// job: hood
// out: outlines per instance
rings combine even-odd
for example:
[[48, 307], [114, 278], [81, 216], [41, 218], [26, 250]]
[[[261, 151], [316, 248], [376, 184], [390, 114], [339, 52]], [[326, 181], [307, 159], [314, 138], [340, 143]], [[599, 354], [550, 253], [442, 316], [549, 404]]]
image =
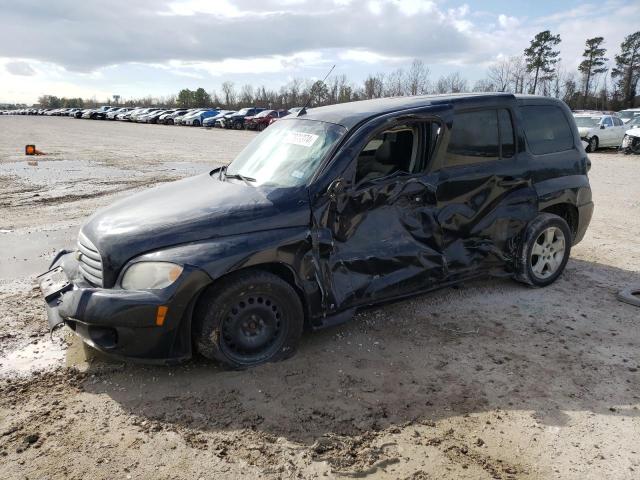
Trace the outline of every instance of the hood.
[[640, 126], [632, 126], [634, 127], [630, 129], [625, 131], [625, 134], [628, 135], [636, 137], [640, 137]]
[[127, 261], [144, 253], [175, 245], [226, 236], [280, 228], [308, 225], [310, 214], [306, 188], [284, 188], [278, 189], [250, 186], [239, 180], [220, 181], [216, 169], [210, 174], [200, 175], [150, 189], [118, 201], [94, 214], [82, 227], [82, 231], [101, 253], [103, 261], [105, 287], [113, 286], [119, 271]]
[[578, 130], [580, 137], [584, 137], [589, 136], [589, 134], [593, 131], [593, 127], [579, 127]]

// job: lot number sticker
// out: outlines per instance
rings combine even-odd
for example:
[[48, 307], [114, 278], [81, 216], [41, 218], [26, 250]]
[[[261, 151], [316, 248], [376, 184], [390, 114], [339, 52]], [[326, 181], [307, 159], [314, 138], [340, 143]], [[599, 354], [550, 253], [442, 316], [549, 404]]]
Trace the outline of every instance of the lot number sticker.
[[284, 139], [284, 143], [297, 145], [309, 148], [313, 145], [318, 138], [318, 135], [300, 132], [288, 132]]

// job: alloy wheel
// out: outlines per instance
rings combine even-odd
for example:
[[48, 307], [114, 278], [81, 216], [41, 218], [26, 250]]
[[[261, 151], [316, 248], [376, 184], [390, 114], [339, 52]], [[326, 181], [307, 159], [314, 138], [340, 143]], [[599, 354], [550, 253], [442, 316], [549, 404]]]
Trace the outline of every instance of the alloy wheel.
[[534, 275], [541, 279], [545, 279], [550, 277], [556, 273], [562, 264], [565, 253], [565, 237], [562, 231], [555, 226], [551, 226], [540, 233], [533, 246], [530, 257], [531, 269]]

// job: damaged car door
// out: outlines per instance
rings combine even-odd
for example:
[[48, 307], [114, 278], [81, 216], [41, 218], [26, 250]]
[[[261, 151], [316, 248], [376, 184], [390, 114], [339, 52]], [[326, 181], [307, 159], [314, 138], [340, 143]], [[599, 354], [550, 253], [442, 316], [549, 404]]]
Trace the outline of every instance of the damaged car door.
[[526, 158], [518, 153], [518, 144], [512, 109], [506, 108], [485, 108], [455, 111], [449, 134], [445, 153], [437, 160], [441, 163], [433, 167], [438, 171], [436, 195], [437, 201], [437, 221], [442, 233], [442, 247], [446, 262], [446, 273], [448, 281], [455, 281], [472, 276], [495, 267], [496, 273], [503, 272], [506, 264], [511, 264], [517, 252], [518, 236], [538, 212], [537, 194], [527, 173]]
[[439, 229], [436, 219], [436, 207], [434, 179], [426, 171], [439, 139], [442, 121], [436, 118], [416, 119], [404, 117], [383, 118], [356, 133], [342, 150], [350, 158], [343, 173], [334, 180], [313, 205], [313, 247], [325, 289], [323, 300], [325, 311], [329, 313], [400, 296], [428, 288], [444, 278], [444, 261], [438, 245]]

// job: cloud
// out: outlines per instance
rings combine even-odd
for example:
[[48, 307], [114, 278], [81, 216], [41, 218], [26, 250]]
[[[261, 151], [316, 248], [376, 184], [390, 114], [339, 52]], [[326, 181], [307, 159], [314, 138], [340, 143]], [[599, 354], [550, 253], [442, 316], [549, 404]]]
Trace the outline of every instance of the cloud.
[[5, 69], [13, 75], [22, 76], [31, 76], [36, 75], [37, 72], [33, 69], [29, 63], [22, 61], [12, 61], [5, 64]]
[[471, 26], [463, 17], [465, 13], [461, 8], [451, 12], [439, 11], [435, 3], [415, 0], [377, 0], [373, 13], [367, 0], [340, 1], [331, 3], [265, 0], [247, 0], [214, 2], [199, 0], [174, 1], [160, 0], [113, 0], [109, 2], [64, 0], [45, 2], [38, 0], [13, 0], [10, 7], [3, 7], [3, 27], [0, 31], [0, 56], [28, 58], [54, 62], [70, 70], [85, 72], [111, 65], [133, 62], [162, 63], [177, 59], [194, 62], [219, 62], [230, 58], [239, 59], [258, 58], [325, 49], [366, 49], [388, 57], [417, 56], [433, 62], [467, 51], [482, 56], [482, 39], [474, 38]]

